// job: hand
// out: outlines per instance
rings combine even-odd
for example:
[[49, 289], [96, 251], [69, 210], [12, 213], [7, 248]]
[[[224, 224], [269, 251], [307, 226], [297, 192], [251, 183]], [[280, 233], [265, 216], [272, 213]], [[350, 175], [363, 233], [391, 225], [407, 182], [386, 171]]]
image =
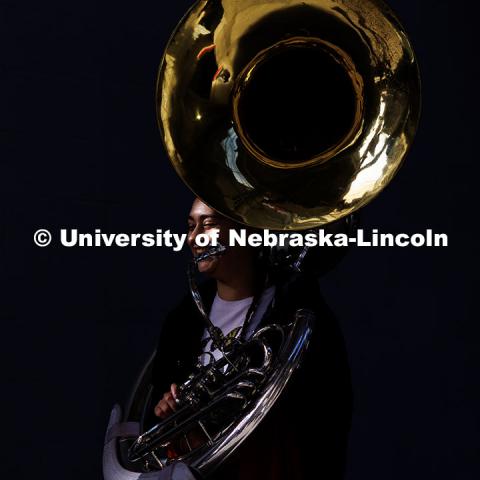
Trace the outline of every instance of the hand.
[[[198, 427], [195, 428], [187, 432], [182, 436], [174, 438], [170, 443], [170, 448], [175, 456], [182, 456], [192, 451], [192, 449], [198, 448], [206, 444], [209, 440], [203, 431]], [[177, 399], [177, 384], [171, 384], [170, 391], [165, 393], [162, 398], [155, 407], [154, 412], [156, 416], [165, 419], [171, 415], [176, 411], [177, 407], [176, 399]]]
[[170, 391], [165, 393], [162, 398], [155, 407], [154, 412], [156, 416], [165, 419], [176, 411], [177, 406], [176, 402], [177, 394], [177, 384], [171, 384]]

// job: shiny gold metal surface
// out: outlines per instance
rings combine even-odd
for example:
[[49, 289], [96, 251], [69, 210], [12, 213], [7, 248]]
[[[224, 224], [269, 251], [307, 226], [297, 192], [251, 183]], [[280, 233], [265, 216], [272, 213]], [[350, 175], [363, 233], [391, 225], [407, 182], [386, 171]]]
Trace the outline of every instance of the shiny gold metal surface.
[[384, 3], [374, 0], [326, 0], [304, 1], [238, 0], [202, 1], [195, 4], [177, 27], [166, 49], [159, 73], [157, 87], [157, 110], [159, 123], [167, 153], [177, 172], [194, 193], [221, 213], [239, 222], [261, 228], [292, 230], [312, 228], [340, 219], [368, 203], [388, 184], [398, 170], [413, 140], [420, 112], [420, 83], [417, 63], [406, 33], [392, 12]]

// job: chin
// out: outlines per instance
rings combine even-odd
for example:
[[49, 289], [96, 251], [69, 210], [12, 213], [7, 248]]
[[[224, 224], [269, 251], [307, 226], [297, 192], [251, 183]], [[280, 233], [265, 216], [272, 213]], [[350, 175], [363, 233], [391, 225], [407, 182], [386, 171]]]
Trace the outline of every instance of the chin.
[[217, 266], [218, 261], [211, 259], [213, 260], [205, 260], [199, 263], [198, 266], [198, 271], [203, 274], [205, 274], [209, 276], [213, 276]]

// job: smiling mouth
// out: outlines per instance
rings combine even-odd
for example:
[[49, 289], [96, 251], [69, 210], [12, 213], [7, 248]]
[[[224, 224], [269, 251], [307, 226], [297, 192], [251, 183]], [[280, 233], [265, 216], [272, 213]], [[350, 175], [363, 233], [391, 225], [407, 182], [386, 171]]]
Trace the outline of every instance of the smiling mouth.
[[203, 249], [194, 250], [194, 262], [198, 263], [209, 260], [213, 260], [215, 258], [224, 254], [226, 250], [226, 248], [220, 245], [220, 246], [210, 248], [210, 249], [203, 248]]
[[216, 259], [216, 257], [214, 256], [208, 256], [204, 258], [199, 258], [202, 256], [200, 255], [196, 257], [195, 260], [198, 263], [196, 264], [205, 263], [209, 263]]
[[196, 256], [196, 260], [199, 262], [203, 262], [210, 261], [214, 259], [214, 257], [210, 256], [211, 257], [199, 258], [203, 255], [201, 254], [200, 254]]

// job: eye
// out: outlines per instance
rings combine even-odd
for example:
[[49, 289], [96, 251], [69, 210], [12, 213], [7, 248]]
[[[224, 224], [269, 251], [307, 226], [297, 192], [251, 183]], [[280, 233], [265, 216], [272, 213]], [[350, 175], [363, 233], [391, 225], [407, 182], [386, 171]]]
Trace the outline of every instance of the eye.
[[213, 221], [206, 221], [208, 222], [204, 222], [203, 225], [204, 228], [214, 228], [218, 227], [218, 223], [217, 223]]
[[188, 232], [191, 232], [195, 229], [195, 225], [193, 224], [188, 224], [187, 229]]

